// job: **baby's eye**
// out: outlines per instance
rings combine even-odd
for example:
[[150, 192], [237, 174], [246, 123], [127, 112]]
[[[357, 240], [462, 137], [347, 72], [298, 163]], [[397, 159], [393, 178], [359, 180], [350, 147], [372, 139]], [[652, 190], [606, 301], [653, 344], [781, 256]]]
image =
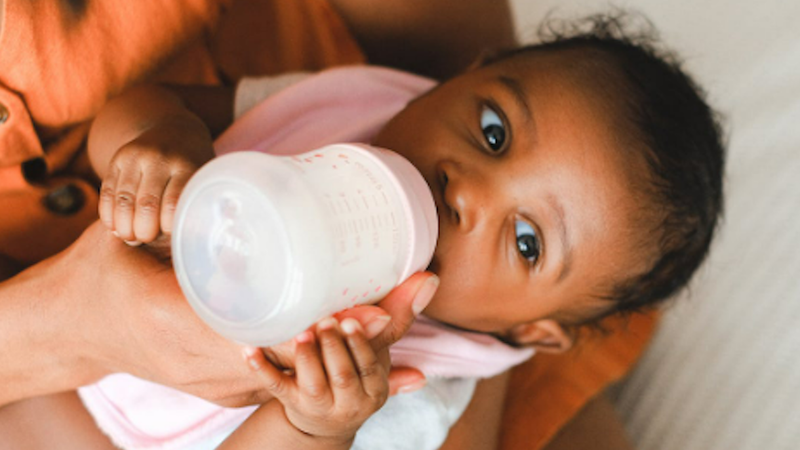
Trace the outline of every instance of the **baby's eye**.
[[537, 233], [529, 223], [523, 220], [518, 220], [515, 222], [516, 238], [517, 247], [520, 253], [531, 265], [536, 262], [540, 254], [540, 242]]
[[483, 106], [481, 113], [480, 122], [481, 129], [486, 140], [490, 148], [495, 151], [500, 151], [504, 146], [506, 139], [506, 129], [500, 116], [493, 109], [488, 106]]

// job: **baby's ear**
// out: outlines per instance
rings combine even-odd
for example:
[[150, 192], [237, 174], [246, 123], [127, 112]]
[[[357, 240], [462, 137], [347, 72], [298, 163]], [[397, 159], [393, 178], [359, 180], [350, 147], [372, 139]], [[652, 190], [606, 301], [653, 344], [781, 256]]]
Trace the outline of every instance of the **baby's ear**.
[[535, 348], [537, 352], [550, 353], [562, 353], [570, 349], [574, 342], [574, 337], [571, 333], [555, 320], [543, 319], [527, 323], [516, 325], [507, 333], [507, 338], [513, 342], [518, 344]]

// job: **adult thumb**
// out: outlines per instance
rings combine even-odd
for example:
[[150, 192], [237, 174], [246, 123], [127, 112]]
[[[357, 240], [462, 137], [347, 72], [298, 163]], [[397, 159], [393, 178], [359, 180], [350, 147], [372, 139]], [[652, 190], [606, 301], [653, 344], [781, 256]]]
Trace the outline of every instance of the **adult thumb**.
[[413, 275], [403, 283], [392, 290], [378, 305], [391, 316], [391, 320], [384, 330], [377, 336], [371, 340], [374, 348], [378, 349], [387, 347], [399, 340], [408, 330], [418, 314], [426, 307], [433, 297], [439, 285], [439, 279], [435, 274], [428, 272], [420, 272]]
[[422, 372], [417, 369], [408, 367], [392, 367], [388, 377], [389, 389], [389, 395], [392, 396], [398, 394], [413, 392], [425, 386], [426, 380]]

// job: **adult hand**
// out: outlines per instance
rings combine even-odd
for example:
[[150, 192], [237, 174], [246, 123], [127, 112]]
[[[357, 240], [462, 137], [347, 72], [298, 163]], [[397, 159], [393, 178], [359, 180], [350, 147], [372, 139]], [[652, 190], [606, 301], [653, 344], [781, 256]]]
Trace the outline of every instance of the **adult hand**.
[[[361, 323], [365, 330], [365, 334], [375, 352], [381, 354], [391, 345], [401, 339], [409, 329], [416, 317], [428, 304], [438, 288], [439, 280], [437, 276], [428, 272], [418, 272], [394, 289], [380, 302], [375, 306], [366, 305], [354, 307], [338, 313], [334, 316], [340, 321], [350, 317]], [[392, 367], [389, 374], [389, 394], [393, 395], [401, 391], [410, 391], [422, 386], [425, 382], [424, 376], [418, 369], [407, 367]], [[292, 368], [294, 359], [294, 344], [290, 341], [273, 347], [263, 349], [266, 356], [273, 364], [285, 368]]]
[[[54, 346], [68, 334], [88, 379], [82, 380], [87, 383], [109, 373], [124, 372], [187, 392], [225, 406], [238, 406], [263, 402], [271, 398], [241, 359], [239, 346], [215, 333], [199, 319], [182, 295], [171, 266], [142, 248], [133, 248], [126, 245], [98, 222], [89, 227], [73, 246], [50, 261], [48, 275], [59, 289], [51, 295], [62, 295], [69, 306], [61, 309], [67, 316], [62, 320], [74, 320], [73, 325], [62, 321], [60, 334], [54, 337]], [[357, 318], [368, 332], [375, 321], [385, 323], [387, 314], [391, 317], [389, 324], [370, 342], [377, 351], [399, 339], [407, 330], [416, 315], [432, 297], [438, 280], [430, 274], [418, 274], [393, 291], [379, 305], [355, 308], [342, 315]], [[394, 391], [403, 385], [419, 383], [422, 375], [417, 371], [405, 369], [392, 376]]]

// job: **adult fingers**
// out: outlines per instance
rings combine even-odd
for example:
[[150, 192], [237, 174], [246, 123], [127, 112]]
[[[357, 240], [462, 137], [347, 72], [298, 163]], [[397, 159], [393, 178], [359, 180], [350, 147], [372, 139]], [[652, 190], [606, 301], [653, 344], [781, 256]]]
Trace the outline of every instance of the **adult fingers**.
[[354, 319], [361, 324], [364, 329], [365, 335], [368, 340], [378, 336], [386, 327], [392, 318], [385, 310], [377, 306], [369, 305], [360, 305], [337, 313], [333, 316], [341, 323], [345, 318], [350, 318]]
[[426, 382], [426, 379], [423, 373], [419, 369], [408, 367], [392, 367], [388, 376], [389, 390], [389, 395], [392, 396], [401, 393], [406, 393], [415, 391], [425, 386]]
[[419, 272], [391, 291], [378, 305], [391, 316], [391, 320], [386, 328], [371, 341], [373, 348], [377, 350], [387, 347], [400, 339], [408, 330], [418, 314], [425, 308], [433, 297], [439, 285], [439, 279], [435, 274], [428, 272]]

